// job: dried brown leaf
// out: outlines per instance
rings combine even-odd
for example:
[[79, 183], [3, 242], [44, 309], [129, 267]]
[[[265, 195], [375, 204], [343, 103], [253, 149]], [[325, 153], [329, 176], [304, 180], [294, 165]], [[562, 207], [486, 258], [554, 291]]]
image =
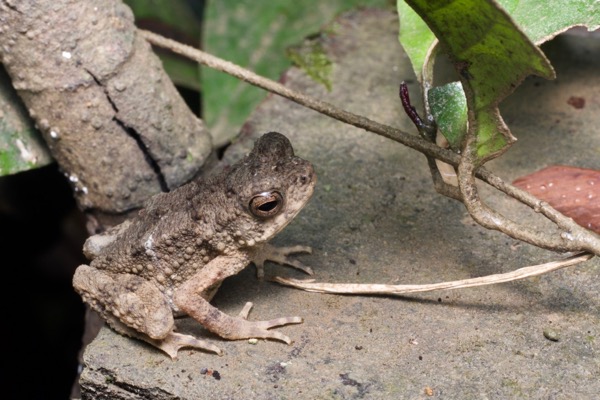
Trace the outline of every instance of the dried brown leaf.
[[545, 201], [562, 213], [571, 218], [580, 225], [600, 234], [600, 171], [597, 170], [557, 165], [548, 167], [534, 173], [516, 179], [512, 184], [530, 193], [541, 200]]

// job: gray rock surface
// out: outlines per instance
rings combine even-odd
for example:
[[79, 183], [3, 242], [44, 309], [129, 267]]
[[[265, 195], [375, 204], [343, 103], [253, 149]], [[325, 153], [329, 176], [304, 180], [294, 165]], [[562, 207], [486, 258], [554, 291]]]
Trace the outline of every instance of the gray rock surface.
[[[338, 296], [303, 292], [256, 279], [253, 266], [225, 282], [213, 302], [224, 311], [235, 315], [248, 299], [256, 303], [250, 318], [261, 319], [295, 315], [304, 316], [304, 324], [281, 328], [296, 341], [291, 347], [277, 342], [227, 342], [212, 336], [190, 319], [179, 320], [179, 331], [212, 338], [226, 353], [223, 357], [195, 351], [182, 351], [175, 362], [142, 342], [125, 338], [105, 328], [85, 353], [85, 367], [81, 380], [84, 399], [416, 399], [429, 397], [451, 399], [497, 399], [501, 398], [588, 399], [600, 394], [600, 339], [599, 261], [593, 260], [587, 264], [519, 282], [455, 291], [436, 292], [399, 298], [376, 296]], [[226, 155], [233, 160], [250, 147], [253, 139], [266, 131], [279, 131], [289, 136], [298, 154], [314, 163], [319, 179], [313, 200], [273, 243], [312, 245], [314, 253], [301, 259], [314, 268], [317, 280], [327, 282], [396, 283], [432, 283], [504, 272], [558, 258], [555, 254], [517, 242], [501, 234], [480, 228], [470, 218], [461, 204], [435, 194], [423, 156], [394, 142], [343, 124], [275, 96], [270, 96], [245, 125], [242, 138]], [[558, 71], [557, 81], [527, 80], [502, 106], [507, 122], [520, 141], [490, 168], [508, 181], [553, 163], [599, 169], [600, 66], [598, 39], [568, 36], [560, 37], [544, 48]], [[332, 92], [311, 81], [302, 71], [293, 68], [282, 77], [286, 85], [381, 122], [414, 132], [402, 111], [397, 96], [399, 81], [415, 79], [398, 42], [396, 16], [382, 11], [366, 10], [339, 18], [322, 41], [333, 63]], [[546, 224], [537, 215], [490, 190], [482, 190], [490, 204], [529, 224]], [[299, 272], [269, 264], [265, 273], [303, 278]], [[578, 110], [566, 103], [571, 95], [586, 98], [586, 107]], [[559, 342], [546, 339], [544, 331], [559, 335]]]

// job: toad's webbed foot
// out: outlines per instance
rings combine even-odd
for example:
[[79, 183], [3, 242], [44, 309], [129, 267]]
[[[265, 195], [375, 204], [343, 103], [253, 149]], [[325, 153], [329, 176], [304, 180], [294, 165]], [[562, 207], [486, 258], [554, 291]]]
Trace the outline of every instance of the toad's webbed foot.
[[106, 321], [114, 330], [124, 335], [144, 341], [161, 350], [167, 354], [173, 359], [177, 358], [178, 351], [182, 348], [192, 348], [215, 353], [219, 355], [223, 354], [222, 350], [218, 347], [204, 340], [197, 339], [193, 336], [170, 331], [163, 339], [154, 339], [145, 334], [135, 330], [125, 325], [115, 318], [111, 318]]
[[236, 327], [231, 336], [227, 337], [229, 339], [239, 339], [260, 338], [280, 340], [288, 344], [292, 344], [292, 340], [287, 336], [279, 332], [269, 330], [269, 329], [290, 324], [298, 324], [303, 322], [302, 317], [282, 317], [266, 321], [250, 321], [247, 319], [249, 313], [253, 306], [253, 303], [247, 302], [236, 318], [232, 317], [233, 320]]
[[219, 355], [223, 355], [223, 351], [218, 347], [209, 343], [206, 341], [198, 339], [190, 335], [187, 335], [174, 332], [170, 332], [167, 337], [161, 340], [145, 339], [144, 340], [168, 354], [173, 359], [175, 359], [180, 348], [193, 348], [206, 351], [213, 352]]
[[310, 267], [306, 266], [301, 262], [290, 258], [289, 255], [300, 253], [306, 253], [311, 254], [313, 250], [309, 247], [300, 245], [283, 247], [277, 247], [266, 243], [254, 251], [252, 258], [252, 262], [256, 265], [257, 271], [257, 277], [260, 279], [264, 278], [264, 263], [267, 261], [271, 261], [283, 265], [287, 265], [297, 269], [309, 275], [313, 275], [313, 271]]

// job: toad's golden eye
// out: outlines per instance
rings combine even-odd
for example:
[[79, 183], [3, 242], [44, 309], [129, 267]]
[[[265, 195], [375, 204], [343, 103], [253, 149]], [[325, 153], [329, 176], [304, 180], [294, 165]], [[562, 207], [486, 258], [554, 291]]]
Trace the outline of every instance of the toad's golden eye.
[[256, 217], [261, 218], [268, 218], [277, 215], [283, 207], [283, 196], [278, 192], [275, 191], [271, 192], [264, 192], [260, 194], [255, 196], [250, 200], [249, 207], [250, 212]]

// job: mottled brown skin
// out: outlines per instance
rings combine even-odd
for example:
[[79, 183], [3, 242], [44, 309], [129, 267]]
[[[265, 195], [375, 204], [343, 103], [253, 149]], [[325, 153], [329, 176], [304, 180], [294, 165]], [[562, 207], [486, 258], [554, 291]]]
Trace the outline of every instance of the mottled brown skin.
[[316, 179], [311, 163], [294, 156], [290, 142], [283, 135], [272, 132], [260, 137], [251, 153], [229, 169], [212, 178], [192, 182], [173, 191], [153, 197], [135, 219], [125, 222], [103, 235], [90, 238], [84, 249], [92, 263], [77, 268], [73, 281], [75, 289], [116, 331], [147, 341], [174, 357], [180, 347], [192, 347], [222, 353], [216, 346], [193, 337], [173, 332], [175, 315], [189, 315], [211, 331], [226, 339], [269, 338], [291, 343], [288, 337], [269, 328], [303, 321], [299, 317], [281, 318], [270, 321], [250, 321], [246, 318], [252, 304], [247, 304], [239, 317], [231, 317], [211, 305], [209, 301], [225, 278], [238, 272], [254, 261], [261, 273], [264, 260], [270, 260], [312, 272], [298, 262], [287, 258], [288, 254], [311, 250], [301, 246], [278, 249], [266, 243], [290, 222], [311, 197]]

